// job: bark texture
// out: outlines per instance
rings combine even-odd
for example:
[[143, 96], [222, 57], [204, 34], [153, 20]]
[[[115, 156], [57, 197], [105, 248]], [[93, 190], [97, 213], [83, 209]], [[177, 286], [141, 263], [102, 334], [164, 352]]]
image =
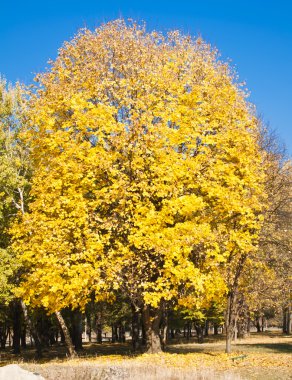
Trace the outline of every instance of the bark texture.
[[158, 353], [162, 351], [161, 343], [160, 330], [160, 324], [162, 315], [162, 311], [161, 307], [157, 308], [153, 308], [149, 305], [145, 305], [143, 309], [143, 323], [145, 328], [146, 336], [146, 347], [147, 353]]
[[59, 323], [61, 328], [64, 335], [65, 343], [70, 357], [76, 357], [77, 355], [73, 345], [73, 343], [70, 336], [69, 330], [62, 315], [60, 311], [56, 311], [58, 312], [55, 312], [56, 317]]

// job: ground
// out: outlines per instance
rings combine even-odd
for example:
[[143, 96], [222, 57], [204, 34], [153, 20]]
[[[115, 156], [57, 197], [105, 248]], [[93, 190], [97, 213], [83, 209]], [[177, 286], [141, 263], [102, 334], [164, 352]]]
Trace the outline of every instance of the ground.
[[142, 354], [132, 355], [129, 344], [85, 344], [84, 349], [76, 360], [66, 359], [64, 348], [59, 346], [47, 350], [41, 362], [33, 359], [33, 351], [29, 349], [24, 351], [22, 355], [14, 358], [9, 351], [1, 351], [1, 365], [13, 362], [19, 364], [25, 369], [39, 373], [44, 376], [46, 380], [127, 380], [159, 380], [163, 379], [170, 380], [203, 380], [207, 379], [236, 380], [250, 379], [261, 380], [285, 380], [292, 379], [292, 337], [283, 335], [278, 332], [267, 332], [263, 333], [253, 333], [250, 338], [239, 340], [233, 344], [233, 353], [229, 355], [224, 353], [224, 336], [215, 337], [210, 336], [203, 345], [192, 341], [186, 342], [182, 340], [169, 345], [165, 353], [152, 355]]

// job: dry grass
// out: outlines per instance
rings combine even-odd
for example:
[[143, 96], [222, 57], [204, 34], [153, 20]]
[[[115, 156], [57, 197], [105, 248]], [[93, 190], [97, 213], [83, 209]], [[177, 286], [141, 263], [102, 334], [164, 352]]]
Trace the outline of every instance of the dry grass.
[[[152, 355], [143, 354], [135, 356], [129, 355], [129, 345], [87, 345], [83, 353], [83, 357], [72, 360], [62, 358], [64, 354], [63, 349], [47, 353], [47, 357], [41, 362], [31, 361], [24, 357], [19, 359], [18, 363], [24, 368], [41, 374], [47, 380], [129, 380], [203, 380], [207, 379], [232, 380], [254, 379], [259, 380], [285, 380], [292, 379], [292, 363], [291, 359], [292, 347], [292, 337], [285, 336], [274, 333], [267, 333], [263, 334], [253, 334], [250, 338], [239, 341], [233, 346], [234, 352], [230, 355], [224, 354], [224, 343], [222, 339], [215, 340], [211, 337], [205, 344], [185, 343], [170, 345], [167, 353]], [[232, 360], [232, 358], [245, 354], [244, 358]], [[11, 362], [11, 357], [6, 353], [6, 360]], [[56, 360], [56, 352], [61, 359]], [[27, 352], [29, 358], [31, 353]]]
[[116, 363], [109, 362], [108, 364], [88, 363], [84, 362], [79, 364], [65, 363], [67, 364], [51, 364], [44, 366], [36, 365], [24, 366], [25, 368], [41, 374], [47, 380], [120, 380], [176, 380], [205, 380], [209, 379], [228, 380], [239, 380], [243, 378], [231, 372], [219, 372], [209, 368], [186, 368], [182, 369], [149, 363], [128, 362]]

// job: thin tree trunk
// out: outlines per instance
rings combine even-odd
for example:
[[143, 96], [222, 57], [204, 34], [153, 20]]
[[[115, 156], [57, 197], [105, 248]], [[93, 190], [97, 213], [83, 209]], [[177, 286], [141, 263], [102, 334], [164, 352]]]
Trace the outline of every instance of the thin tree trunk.
[[141, 342], [142, 346], [146, 347], [146, 342], [147, 340], [145, 326], [143, 322], [143, 318], [141, 314], [140, 324], [139, 322], [139, 327], [141, 327], [141, 333], [142, 337], [141, 338]]
[[287, 334], [290, 335], [292, 331], [292, 309], [291, 305], [288, 306], [287, 315]]
[[76, 357], [77, 355], [72, 342], [68, 328], [63, 317], [62, 316], [60, 311], [56, 311], [55, 314], [58, 321], [60, 325], [62, 331], [64, 335], [65, 343], [70, 357]]
[[117, 326], [116, 322], [115, 324], [114, 322], [111, 326], [112, 332], [112, 337], [111, 341], [112, 343], [116, 343], [118, 339]]
[[187, 327], [186, 329], [187, 325], [185, 324], [184, 323], [183, 332], [183, 337], [186, 338], [187, 334]]
[[11, 330], [9, 327], [8, 338], [8, 346], [11, 347], [11, 343], [12, 339], [11, 334]]
[[55, 342], [58, 343], [59, 335], [59, 333], [58, 328], [55, 332], [55, 336], [54, 334], [55, 338]]
[[187, 325], [187, 341], [189, 341], [191, 337], [191, 322], [188, 322]]
[[132, 348], [135, 353], [138, 348], [139, 348], [139, 313], [135, 306], [132, 303], [131, 307], [132, 311]]
[[207, 336], [209, 335], [209, 320], [206, 320], [205, 323], [205, 328], [204, 335]]
[[175, 332], [174, 328], [171, 328], [170, 331], [170, 338], [173, 339], [175, 338]]
[[21, 347], [25, 349], [27, 347], [26, 340], [26, 332], [27, 334], [26, 328], [26, 324], [24, 323], [22, 327], [21, 336]]
[[61, 344], [65, 344], [65, 338], [63, 330], [60, 325], [60, 339], [61, 337], [60, 341], [61, 339]]
[[6, 324], [6, 322], [4, 322], [2, 326], [1, 328], [0, 326], [1, 334], [0, 341], [0, 345], [1, 349], [5, 349], [6, 345], [7, 338], [9, 333], [9, 329]]
[[86, 343], [87, 341], [87, 336], [88, 338], [87, 330], [88, 332], [87, 321], [87, 317], [85, 314], [84, 325], [84, 338], [83, 338]]
[[250, 316], [248, 316], [247, 323], [247, 336], [250, 336], [251, 326], [251, 320]]
[[165, 307], [164, 310], [163, 315], [162, 332], [162, 349], [165, 350], [167, 344], [168, 338], [168, 311]]
[[203, 326], [199, 323], [194, 323], [195, 328], [197, 336], [197, 339], [198, 343], [203, 343], [204, 341]]
[[257, 316], [255, 325], [258, 333], [261, 332], [260, 317], [258, 317]]
[[97, 311], [96, 315], [95, 316], [95, 325], [96, 337], [97, 343], [102, 344], [102, 311]]
[[123, 323], [121, 321], [118, 328], [118, 341], [121, 343], [125, 343], [125, 328]]
[[214, 335], [218, 335], [218, 324], [215, 323], [214, 326]]
[[236, 342], [238, 337], [238, 323], [236, 319], [234, 322], [233, 337], [234, 342]]
[[92, 316], [91, 312], [88, 311], [86, 314], [87, 324], [87, 331], [85, 330], [86, 333], [88, 337], [88, 341], [91, 342], [92, 342]]
[[13, 354], [20, 354], [21, 350], [20, 346], [21, 332], [21, 306], [19, 300], [15, 300], [13, 303], [13, 337], [12, 341], [13, 349]]
[[43, 357], [42, 356], [42, 346], [39, 338], [35, 328], [34, 327], [30, 317], [29, 318], [27, 307], [24, 302], [25, 301], [21, 300], [21, 305], [24, 317], [25, 324], [27, 325], [31, 336], [33, 338], [36, 350], [36, 356], [39, 358]]
[[226, 350], [225, 348], [226, 353], [231, 353], [231, 342], [234, 331], [236, 321], [238, 313], [237, 297], [238, 289], [238, 285], [239, 281], [247, 256], [244, 252], [241, 256], [237, 265], [233, 280], [229, 286], [229, 291], [227, 297], [227, 306], [225, 316], [226, 340]]

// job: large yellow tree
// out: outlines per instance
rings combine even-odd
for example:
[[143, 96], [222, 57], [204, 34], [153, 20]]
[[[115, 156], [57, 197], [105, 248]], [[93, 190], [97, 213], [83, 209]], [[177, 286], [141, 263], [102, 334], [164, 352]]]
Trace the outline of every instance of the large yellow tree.
[[204, 307], [214, 296], [228, 291], [223, 268], [227, 261], [235, 258], [238, 250], [247, 254], [255, 249], [263, 195], [261, 160], [256, 140], [257, 125], [246, 101], [244, 92], [236, 83], [227, 65], [218, 61], [216, 52], [201, 40], [194, 40], [175, 31], [164, 36], [157, 32], [147, 33], [144, 27], [118, 20], [104, 25], [94, 31], [82, 30], [71, 42], [65, 43], [48, 72], [38, 77], [39, 87], [31, 102], [32, 127], [26, 137], [30, 142], [36, 170], [31, 193], [34, 198], [30, 210], [14, 228], [15, 246], [29, 269], [18, 292], [29, 302], [44, 306], [52, 312], [67, 306], [82, 308], [93, 294], [99, 299], [111, 298], [116, 289], [122, 290], [137, 310], [142, 310], [146, 330], [148, 351], [160, 351], [159, 327], [163, 302], [177, 300], [185, 306], [199, 305], [204, 294]]

